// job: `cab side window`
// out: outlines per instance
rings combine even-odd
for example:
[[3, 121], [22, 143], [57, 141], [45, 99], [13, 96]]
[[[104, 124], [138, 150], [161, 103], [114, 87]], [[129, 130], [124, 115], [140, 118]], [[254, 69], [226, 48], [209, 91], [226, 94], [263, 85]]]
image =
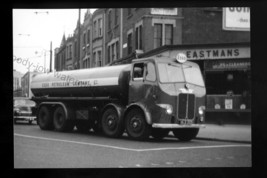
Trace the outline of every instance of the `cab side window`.
[[134, 64], [133, 71], [133, 80], [138, 80], [143, 79], [144, 69], [144, 63], [137, 63], [139, 64]]
[[153, 63], [149, 62], [147, 65], [146, 80], [149, 81], [156, 81], [156, 76], [155, 65]]

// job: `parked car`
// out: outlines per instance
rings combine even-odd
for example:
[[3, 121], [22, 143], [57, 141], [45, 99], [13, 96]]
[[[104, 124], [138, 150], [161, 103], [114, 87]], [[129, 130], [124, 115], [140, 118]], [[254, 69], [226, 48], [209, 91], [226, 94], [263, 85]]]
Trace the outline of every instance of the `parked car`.
[[31, 123], [36, 120], [36, 103], [28, 98], [20, 97], [14, 97], [13, 102], [14, 100], [14, 106], [13, 113], [14, 123], [17, 123], [17, 121], [28, 121], [29, 124], [33, 124]]

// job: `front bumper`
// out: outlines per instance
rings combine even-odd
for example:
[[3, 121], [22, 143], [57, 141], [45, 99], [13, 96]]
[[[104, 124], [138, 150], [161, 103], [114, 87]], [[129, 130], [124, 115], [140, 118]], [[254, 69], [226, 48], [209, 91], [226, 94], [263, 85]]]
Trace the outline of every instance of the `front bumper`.
[[158, 128], [169, 129], [184, 128], [204, 128], [207, 127], [203, 124], [195, 124], [187, 125], [171, 124], [161, 124], [153, 123], [152, 126], [152, 128]]
[[36, 116], [26, 116], [20, 115], [22, 116], [14, 116], [14, 119], [19, 120], [33, 121], [36, 120]]

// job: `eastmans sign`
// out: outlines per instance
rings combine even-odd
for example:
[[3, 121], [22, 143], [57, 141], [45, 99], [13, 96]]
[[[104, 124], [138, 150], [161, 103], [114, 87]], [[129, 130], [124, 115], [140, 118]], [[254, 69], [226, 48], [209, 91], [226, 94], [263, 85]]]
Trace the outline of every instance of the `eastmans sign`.
[[177, 52], [185, 54], [187, 59], [190, 60], [204, 60], [223, 59], [235, 59], [246, 58], [250, 58], [250, 48], [248, 47], [238, 47], [234, 48], [203, 48], [195, 49], [177, 50], [173, 50], [169, 52], [163, 52], [162, 56], [170, 56], [174, 58], [176, 57]]

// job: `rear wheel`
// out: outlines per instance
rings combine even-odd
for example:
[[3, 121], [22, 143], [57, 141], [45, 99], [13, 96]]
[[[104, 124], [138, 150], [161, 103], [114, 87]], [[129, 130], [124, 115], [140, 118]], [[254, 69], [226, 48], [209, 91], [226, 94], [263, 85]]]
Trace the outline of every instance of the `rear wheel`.
[[168, 136], [169, 132], [169, 130], [165, 129], [152, 129], [152, 131], [151, 135], [152, 135], [154, 139], [160, 140], [167, 136]]
[[102, 117], [101, 123], [104, 134], [110, 137], [120, 137], [123, 133], [124, 130], [123, 127], [122, 123], [118, 115], [117, 111], [113, 108], [108, 108], [104, 113]]
[[175, 137], [182, 141], [189, 141], [195, 138], [197, 135], [199, 131], [199, 128], [182, 128], [184, 129], [179, 129], [173, 130], [173, 133]]
[[130, 110], [126, 117], [126, 121], [125, 125], [126, 129], [127, 132], [130, 137], [137, 140], [144, 140], [148, 138], [151, 132], [151, 126], [147, 124], [144, 114], [142, 110], [137, 108], [135, 109]]
[[[62, 106], [58, 106], [55, 111], [54, 113], [53, 122], [54, 126], [56, 131], [65, 132], [72, 131], [74, 126], [73, 120], [68, 119], [64, 110]], [[72, 117], [72, 112], [68, 111], [69, 117]]]
[[52, 130], [53, 128], [53, 119], [52, 119], [50, 111], [48, 106], [41, 106], [41, 108], [40, 108], [38, 113], [37, 122], [39, 126], [42, 130]]

